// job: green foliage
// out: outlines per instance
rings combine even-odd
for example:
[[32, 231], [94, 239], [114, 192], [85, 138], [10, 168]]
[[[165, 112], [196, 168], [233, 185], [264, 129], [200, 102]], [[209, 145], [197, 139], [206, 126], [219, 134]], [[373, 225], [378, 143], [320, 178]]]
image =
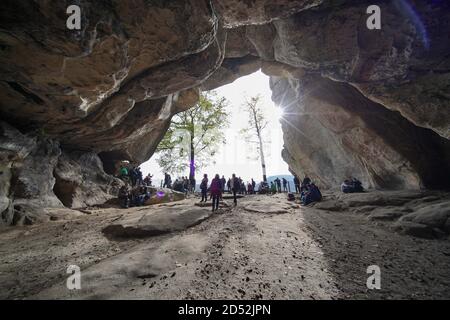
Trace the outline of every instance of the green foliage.
[[161, 168], [172, 174], [181, 174], [189, 170], [191, 161], [195, 162], [195, 168], [199, 169], [209, 162], [213, 162], [215, 155], [220, 144], [225, 144], [225, 140], [224, 129], [228, 127], [229, 123], [229, 117], [225, 110], [229, 102], [223, 97], [218, 97], [216, 93], [212, 92], [201, 93], [199, 101], [195, 106], [188, 110], [175, 115], [166, 134], [158, 146], [156, 152], [159, 154], [157, 160]]

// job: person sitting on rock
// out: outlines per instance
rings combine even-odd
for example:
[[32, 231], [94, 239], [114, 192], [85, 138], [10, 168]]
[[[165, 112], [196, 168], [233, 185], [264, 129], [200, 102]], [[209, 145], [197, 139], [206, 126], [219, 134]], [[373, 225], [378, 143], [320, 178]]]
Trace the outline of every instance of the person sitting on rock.
[[313, 183], [309, 183], [306, 188], [302, 191], [301, 196], [301, 200], [302, 204], [306, 206], [307, 205], [314, 202], [318, 202], [322, 200], [322, 195], [318, 187]]
[[358, 179], [351, 177], [350, 178], [345, 180], [341, 185], [341, 191], [345, 193], [351, 193], [364, 192], [364, 189], [361, 182]]
[[180, 180], [176, 179], [173, 185], [173, 190], [179, 192], [184, 193], [183, 183]]
[[344, 193], [350, 193], [354, 192], [353, 190], [353, 186], [350, 180], [346, 179], [341, 185], [341, 191]]
[[313, 183], [310, 183], [309, 188], [309, 189], [311, 196], [313, 202], [318, 202], [322, 200], [322, 195], [319, 188]]
[[353, 177], [352, 176], [351, 180], [354, 190], [354, 192], [364, 192], [364, 189], [362, 185], [361, 181], [360, 181], [357, 179]]
[[258, 193], [261, 194], [269, 194], [271, 191], [269, 186], [267, 182], [263, 181], [259, 184]]
[[311, 183], [311, 179], [309, 177], [305, 176], [301, 185], [301, 192], [308, 189], [309, 184]]
[[222, 182], [220, 178], [219, 174], [216, 174], [214, 179], [212, 181], [210, 187], [210, 191], [212, 199], [212, 211], [218, 210], [219, 206], [219, 202], [221, 197], [222, 189]]
[[242, 180], [241, 183], [240, 188], [241, 194], [247, 195], [245, 194], [247, 194], [247, 190], [244, 182]]
[[124, 184], [119, 190], [118, 198], [121, 206], [123, 208], [129, 208], [130, 202], [130, 194], [128, 184]]
[[204, 176], [200, 185], [201, 192], [202, 198], [201, 202], [207, 202], [208, 199], [207, 198], [208, 180], [207, 174], [204, 174]]
[[189, 180], [187, 176], [185, 176], [184, 179], [184, 184], [183, 184], [185, 191], [185, 196], [187, 196], [189, 192], [190, 184]]
[[151, 198], [151, 195], [150, 188], [146, 186], [142, 186], [141, 189], [141, 195], [143, 195], [144, 201], [144, 203]]
[[144, 205], [145, 199], [144, 201], [144, 196], [141, 192], [141, 188], [140, 187], [136, 187], [131, 190], [132, 195], [132, 204], [135, 206], [140, 206]]

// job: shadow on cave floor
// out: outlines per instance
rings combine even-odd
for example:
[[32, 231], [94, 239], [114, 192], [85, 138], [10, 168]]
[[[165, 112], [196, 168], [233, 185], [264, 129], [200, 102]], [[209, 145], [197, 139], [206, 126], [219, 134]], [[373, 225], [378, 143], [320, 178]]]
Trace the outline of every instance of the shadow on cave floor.
[[[109, 241], [102, 232], [105, 227], [116, 223], [127, 212], [119, 209], [104, 209], [80, 218], [33, 226], [16, 228], [0, 233], [0, 298], [19, 298], [142, 299], [324, 299], [450, 298], [450, 259], [450, 242], [446, 240], [426, 240], [398, 234], [389, 229], [389, 223], [369, 221], [366, 216], [345, 211], [335, 212], [299, 206], [286, 200], [285, 195], [271, 196], [250, 196], [240, 200], [238, 206], [231, 211], [223, 211], [186, 230], [140, 239], [129, 238], [125, 241]], [[65, 286], [66, 268], [70, 263], [81, 266], [84, 281], [82, 291], [75, 293], [69, 292]], [[367, 266], [376, 264], [381, 268], [381, 290], [367, 290]]]
[[[428, 240], [399, 234], [392, 230], [392, 221], [370, 221], [368, 215], [361, 212], [352, 212], [348, 210], [336, 211], [322, 210], [308, 207], [302, 209], [305, 225], [314, 240], [318, 243], [329, 266], [329, 270], [333, 275], [334, 280], [344, 299], [450, 299], [450, 242], [448, 238]], [[366, 269], [372, 265], [380, 266], [381, 276], [381, 290], [368, 289], [366, 283], [369, 276]], [[328, 200], [326, 194], [324, 200]]]

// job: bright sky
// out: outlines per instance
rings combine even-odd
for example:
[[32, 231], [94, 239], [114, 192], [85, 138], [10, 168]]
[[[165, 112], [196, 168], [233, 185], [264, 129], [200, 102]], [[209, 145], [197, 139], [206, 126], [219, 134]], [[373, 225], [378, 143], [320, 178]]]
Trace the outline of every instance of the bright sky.
[[[264, 151], [266, 159], [267, 176], [289, 174], [288, 167], [281, 157], [281, 151], [283, 147], [283, 138], [281, 129], [281, 125], [279, 121], [281, 114], [280, 108], [273, 103], [271, 99], [271, 92], [269, 84], [269, 77], [259, 71], [248, 76], [240, 78], [232, 83], [215, 90], [219, 95], [227, 98], [229, 102], [230, 126], [226, 131], [226, 144], [220, 146], [219, 151], [215, 157], [215, 164], [211, 163], [196, 173], [198, 181], [205, 172], [210, 177], [217, 173], [228, 178], [234, 173], [245, 181], [254, 178], [257, 182], [262, 180], [262, 172], [260, 160], [255, 157], [252, 150], [240, 135], [239, 131], [248, 125], [248, 116], [242, 107], [246, 97], [251, 97], [261, 93], [262, 98], [262, 102], [269, 124], [266, 129], [266, 139], [267, 143]], [[145, 175], [150, 173], [154, 176], [153, 180], [157, 186], [164, 175], [162, 170], [156, 162], [157, 153], [150, 160], [141, 165], [141, 169]], [[188, 176], [188, 171], [183, 175]], [[173, 180], [178, 177], [172, 177]]]

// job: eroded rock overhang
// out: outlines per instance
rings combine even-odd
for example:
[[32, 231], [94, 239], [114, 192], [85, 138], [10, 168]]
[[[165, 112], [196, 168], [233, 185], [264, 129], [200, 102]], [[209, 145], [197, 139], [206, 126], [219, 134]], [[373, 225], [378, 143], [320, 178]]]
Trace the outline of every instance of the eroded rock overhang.
[[[23, 196], [55, 205], [54, 185], [75, 194], [82, 194], [80, 184], [58, 180], [58, 161], [77, 163], [77, 159], [96, 161], [82, 155], [100, 156], [104, 166], [113, 166], [115, 161], [126, 159], [140, 164], [151, 156], [168, 126], [172, 115], [195, 104], [199, 90], [213, 89], [260, 69], [271, 77], [273, 99], [289, 116], [282, 124], [285, 143], [283, 156], [293, 173], [310, 175], [325, 187], [333, 187], [348, 175], [357, 175], [369, 187], [401, 189], [435, 188], [448, 187], [450, 172], [449, 166], [450, 108], [450, 43], [449, 39], [450, 3], [423, 1], [381, 1], [382, 30], [369, 30], [366, 25], [368, 1], [286, 0], [222, 1], [79, 1], [82, 12], [82, 31], [69, 31], [66, 27], [66, 2], [16, 1], [5, 0], [0, 5], [0, 114], [4, 122], [2, 132], [17, 133], [2, 136], [2, 178], [6, 181], [3, 187], [1, 212], [11, 212], [11, 203]], [[29, 182], [50, 181], [47, 189], [36, 192], [18, 192], [25, 189], [23, 165], [27, 160], [33, 168], [40, 158], [48, 158], [46, 175]], [[112, 180], [97, 183], [111, 185]], [[33, 147], [44, 143], [48, 148]]]

